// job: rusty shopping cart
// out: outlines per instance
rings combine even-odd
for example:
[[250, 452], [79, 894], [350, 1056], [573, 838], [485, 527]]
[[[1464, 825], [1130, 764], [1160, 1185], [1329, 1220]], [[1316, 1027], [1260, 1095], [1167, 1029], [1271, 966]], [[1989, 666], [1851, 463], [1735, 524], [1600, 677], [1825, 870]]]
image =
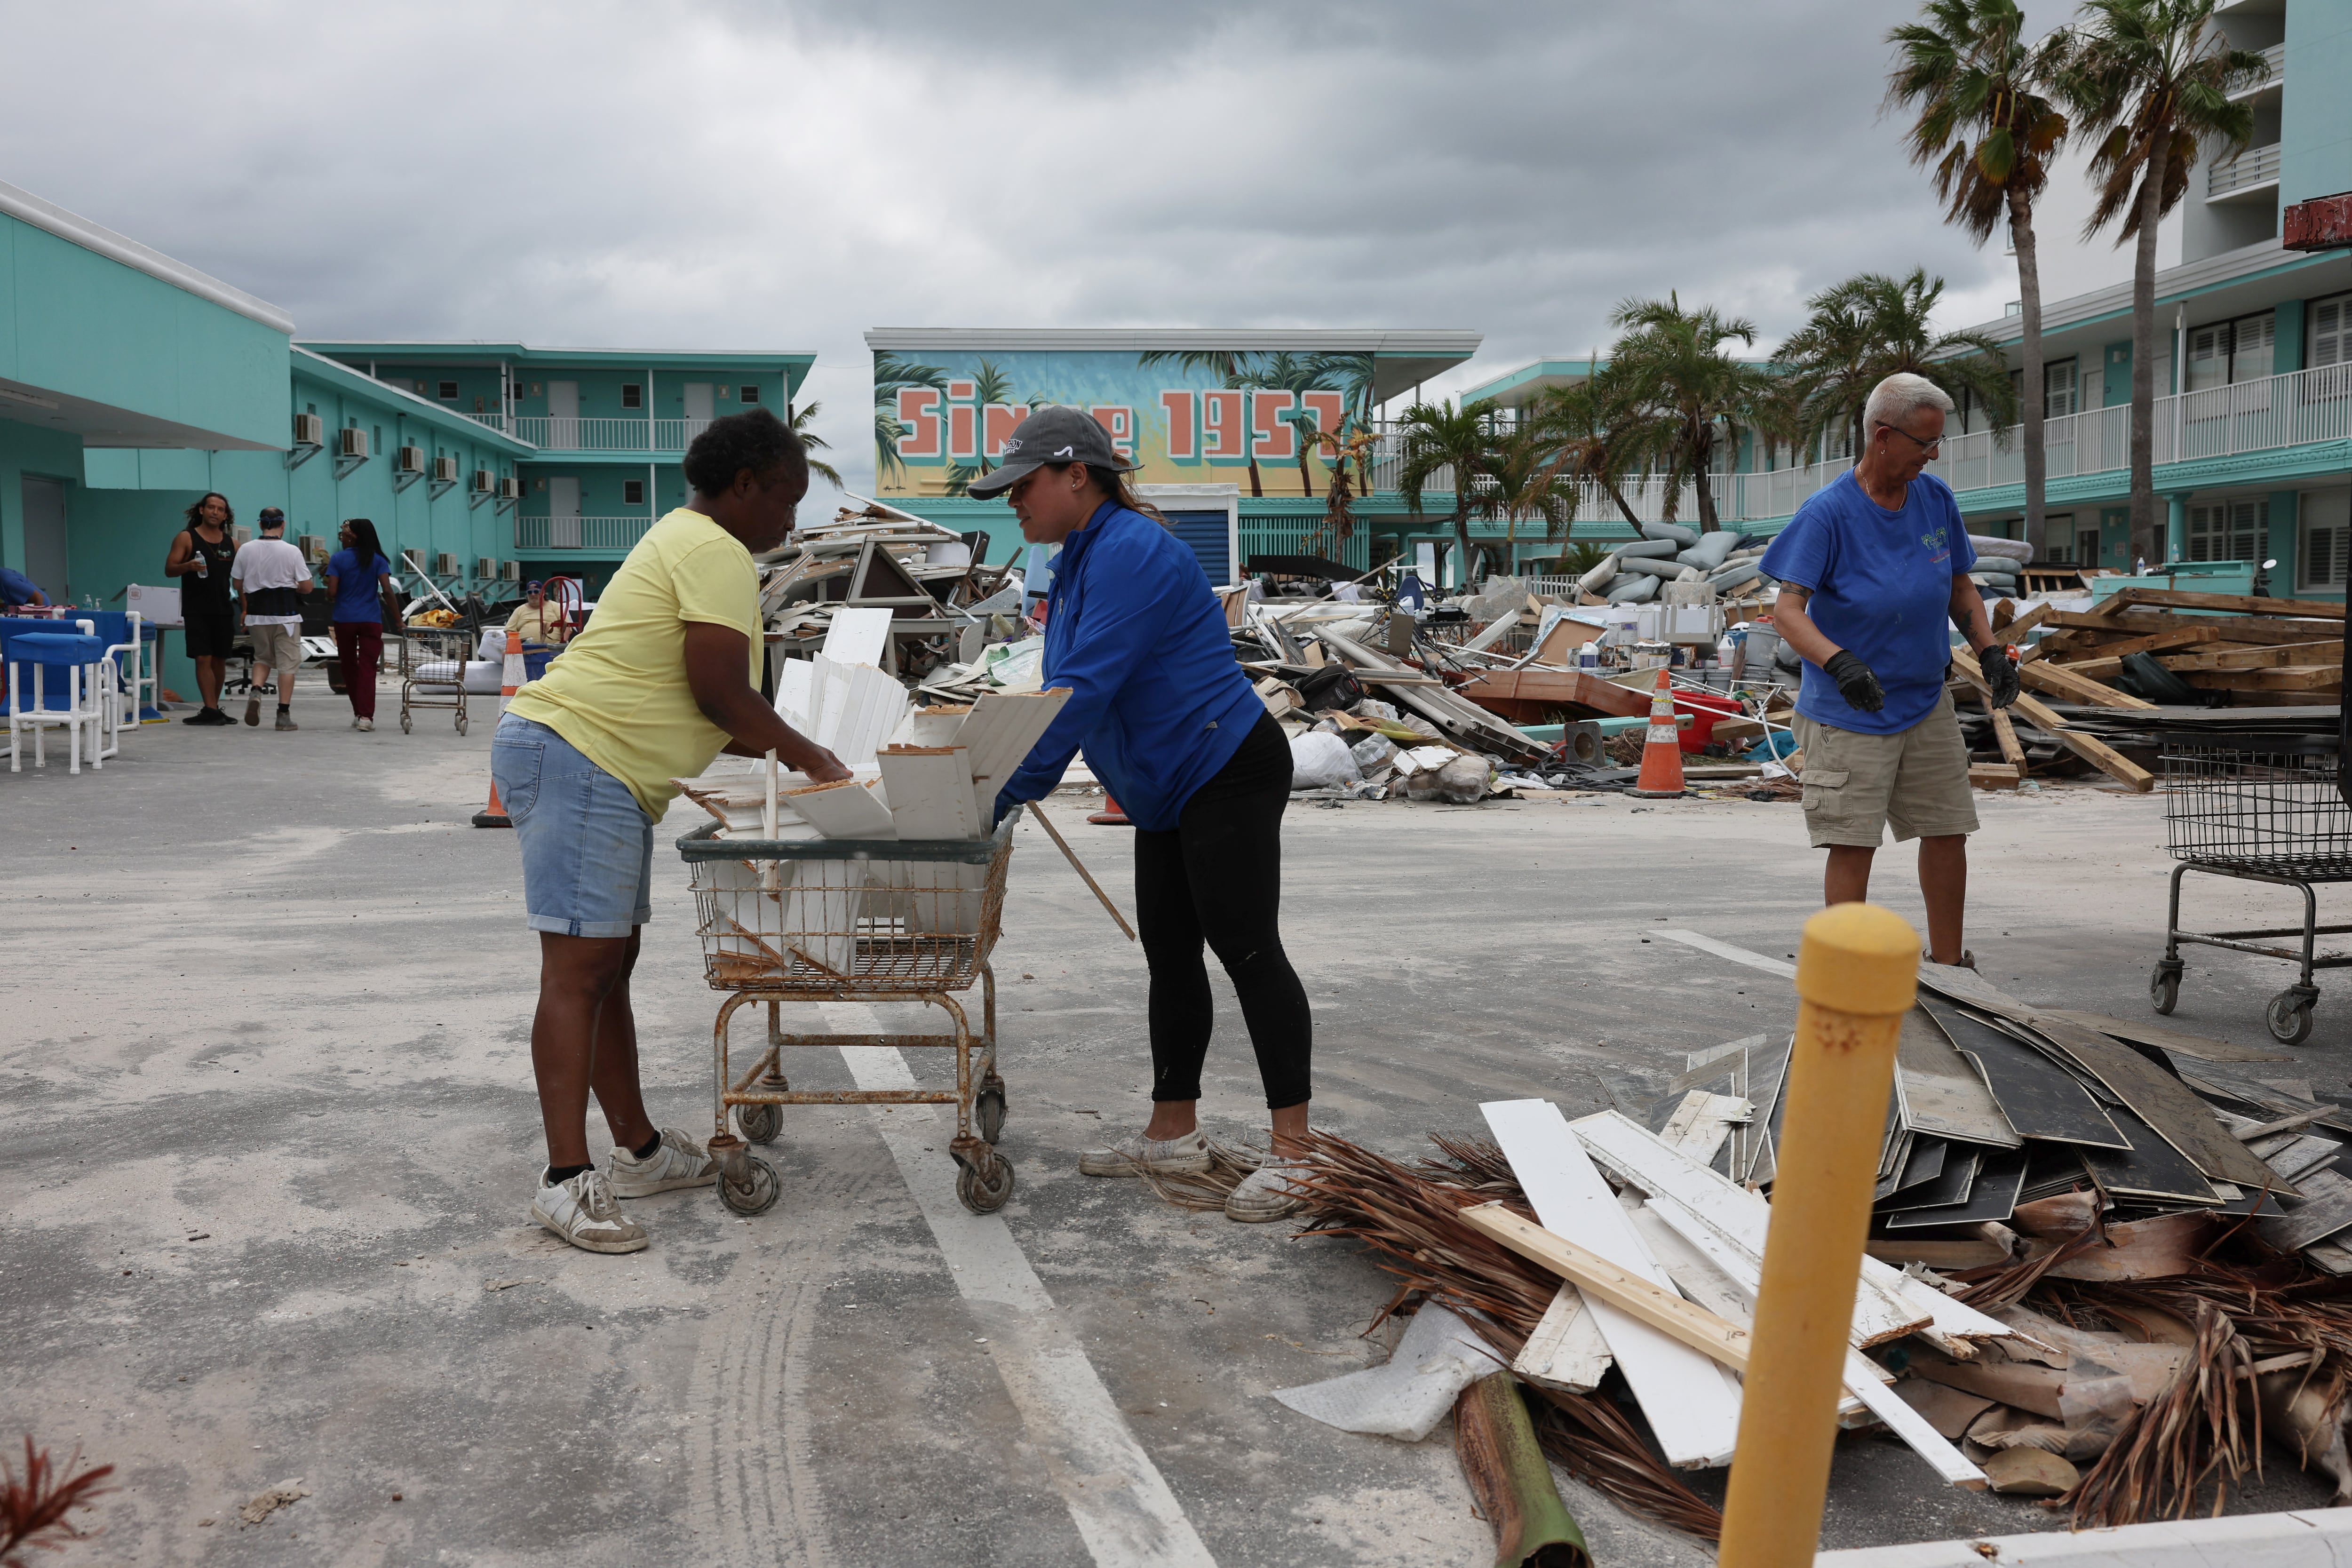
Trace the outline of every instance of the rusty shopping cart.
[[[994, 1150], [1007, 1110], [1004, 1085], [996, 1069], [996, 995], [989, 957], [998, 936], [1016, 810], [987, 838], [928, 841], [720, 837], [717, 822], [677, 840], [690, 870], [709, 984], [728, 994], [713, 1029], [714, 1136], [709, 1147], [721, 1167], [719, 1196], [737, 1214], [758, 1214], [775, 1203], [781, 1184], [773, 1168], [747, 1147], [775, 1141], [785, 1105], [954, 1104], [958, 1197], [976, 1214], [1000, 1209], [1013, 1191], [1013, 1166]], [[954, 1088], [793, 1090], [782, 1066], [788, 1047], [951, 1047], [955, 1053]], [[783, 1005], [828, 1002], [920, 1002], [944, 1010], [953, 1029], [937, 1034], [785, 1033]], [[740, 1072], [730, 1053], [730, 1025], [738, 1009], [754, 1002], [767, 1005], [767, 1041], [755, 1060]], [[976, 1037], [958, 994], [978, 980], [982, 993], [982, 1027]], [[728, 1130], [730, 1109], [740, 1136]]]

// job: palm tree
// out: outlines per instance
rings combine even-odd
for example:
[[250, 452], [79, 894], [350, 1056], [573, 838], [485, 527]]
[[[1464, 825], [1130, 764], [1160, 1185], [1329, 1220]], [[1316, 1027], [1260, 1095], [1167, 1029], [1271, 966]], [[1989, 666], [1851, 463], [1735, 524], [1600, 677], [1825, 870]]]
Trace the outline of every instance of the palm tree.
[[2159, 222], [2185, 195], [2202, 140], [2242, 149], [2254, 131], [2252, 107], [2230, 95], [2267, 79], [2267, 65], [2258, 54], [2231, 48], [2211, 23], [2216, 0], [2084, 0], [2086, 16], [2059, 86], [2084, 131], [2100, 138], [2089, 166], [2099, 197], [2083, 235], [2086, 238], [2121, 216], [2120, 240], [2136, 238], [2130, 451], [2130, 507], [2135, 541], [2152, 538], [2155, 521], [2152, 463], [2156, 244]]
[[1624, 379], [1602, 371], [1595, 355], [1582, 382], [1545, 389], [1528, 413], [1526, 429], [1550, 452], [1545, 473], [1571, 483], [1592, 482], [1607, 493], [1627, 522], [1638, 526], [1639, 519], [1622, 493], [1624, 477], [1640, 469], [1645, 458], [1644, 444], [1656, 434], [1655, 423], [1645, 419], [1621, 395]]
[[[1319, 374], [1336, 382], [1349, 415], [1341, 426], [1365, 432], [1372, 428], [1377, 359], [1372, 353], [1335, 353], [1312, 356]], [[1367, 495], [1372, 489], [1370, 466], [1375, 442], [1353, 447], [1359, 467], [1358, 486]]]
[[2026, 539], [2039, 542], [2042, 536], [2046, 489], [2045, 398], [2037, 240], [2032, 208], [2047, 182], [2050, 163], [2068, 132], [2068, 122], [2048, 96], [2070, 45], [2063, 29], [2035, 47], [2024, 42], [2025, 19], [2015, 0], [1928, 0], [1921, 22], [1895, 27], [1886, 37], [1900, 57], [1888, 80], [1887, 108], [1917, 106], [1918, 116], [1906, 137], [1915, 163], [1933, 168], [1937, 196], [1948, 204], [1946, 217], [1982, 245], [2005, 221], [2017, 259], [2021, 296]]
[[[1249, 376], [1260, 356], [1249, 353], [1226, 350], [1202, 351], [1148, 351], [1138, 355], [1139, 368], [1173, 361], [1182, 369], [1206, 372], [1217, 377], [1226, 389], [1245, 389], [1250, 384]], [[1242, 437], [1248, 461], [1251, 496], [1263, 497], [1263, 488], [1248, 420], [1244, 416]]]
[[[829, 450], [829, 443], [814, 430], [813, 423], [821, 412], [822, 403], [814, 401], [794, 412], [788, 426], [810, 451]], [[825, 461], [810, 455], [806, 459], [807, 467], [812, 474], [824, 478], [837, 489], [846, 489], [838, 469]]]
[[1885, 377], [1902, 372], [1922, 375], [1958, 402], [1964, 396], [1989, 410], [2000, 441], [2017, 419], [2016, 398], [2000, 344], [1986, 333], [1938, 333], [1931, 320], [1945, 283], [1916, 268], [1902, 280], [1872, 272], [1857, 275], [1812, 297], [1809, 322], [1784, 342], [1775, 357], [1789, 370], [1781, 393], [1781, 426], [1801, 444], [1837, 429], [1849, 433], [1858, 458], [1866, 441], [1861, 420], [1868, 395]]
[[903, 471], [903, 463], [897, 451], [895, 443], [907, 433], [897, 415], [897, 394], [905, 387], [926, 387], [944, 392], [948, 379], [944, 368], [905, 362], [887, 353], [877, 353], [874, 372], [877, 466], [877, 479]]
[[1328, 531], [1337, 544], [1351, 539], [1354, 527], [1349, 463], [1367, 463], [1370, 453], [1381, 439], [1367, 424], [1351, 419], [1344, 421], [1341, 432], [1313, 430], [1312, 438], [1321, 450], [1329, 476], [1324, 521], [1306, 537], [1312, 539]]
[[1721, 345], [1733, 339], [1753, 344], [1756, 327], [1745, 319], [1726, 319], [1710, 307], [1685, 310], [1672, 292], [1665, 301], [1627, 299], [1612, 310], [1611, 324], [1630, 330], [1611, 350], [1611, 367], [1629, 405], [1650, 420], [1658, 436], [1654, 460], [1664, 481], [1665, 514], [1671, 518], [1685, 478], [1695, 485], [1703, 532], [1719, 528], [1710, 477], [1718, 451], [1731, 442], [1738, 425], [1760, 423], [1773, 391], [1772, 378], [1760, 367], [1743, 363], [1722, 353]]
[[1506, 521], [1506, 557], [1515, 553], [1516, 525], [1522, 521], [1544, 522], [1546, 542], [1564, 540], [1570, 536], [1581, 497], [1580, 485], [1559, 471], [1551, 444], [1531, 425], [1496, 432], [1485, 464], [1484, 483], [1478, 486], [1472, 504], [1481, 515]]
[[1412, 515], [1423, 516], [1423, 486], [1443, 469], [1453, 469], [1453, 522], [1464, 573], [1469, 571], [1471, 548], [1468, 525], [1475, 480], [1484, 472], [1496, 441], [1494, 401], [1484, 398], [1458, 409], [1450, 398], [1438, 406], [1418, 401], [1406, 409], [1395, 430], [1401, 440], [1398, 490]]

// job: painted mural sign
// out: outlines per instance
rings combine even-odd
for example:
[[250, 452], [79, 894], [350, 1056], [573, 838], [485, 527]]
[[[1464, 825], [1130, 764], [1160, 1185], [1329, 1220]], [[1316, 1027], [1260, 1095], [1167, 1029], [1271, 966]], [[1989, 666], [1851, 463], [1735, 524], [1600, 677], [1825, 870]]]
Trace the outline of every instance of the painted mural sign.
[[1374, 356], [1228, 351], [1119, 353], [1085, 351], [877, 354], [874, 363], [877, 486], [884, 496], [956, 496], [1002, 462], [1004, 443], [1034, 407], [1061, 405], [1086, 408], [1101, 423], [1123, 458], [1141, 465], [1134, 479], [1140, 483], [1234, 482], [1247, 494], [1320, 496], [1330, 480], [1318, 433], [1337, 434], [1368, 415]]

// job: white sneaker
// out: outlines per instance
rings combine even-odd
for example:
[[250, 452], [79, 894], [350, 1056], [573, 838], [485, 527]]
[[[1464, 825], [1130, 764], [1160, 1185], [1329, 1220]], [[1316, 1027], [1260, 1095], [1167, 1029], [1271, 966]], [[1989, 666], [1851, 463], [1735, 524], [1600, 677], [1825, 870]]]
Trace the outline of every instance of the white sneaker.
[[373, 727], [373, 718], [362, 718], [356, 721], [356, 728], [362, 732], [372, 731]]
[[1247, 1176], [1226, 1198], [1225, 1213], [1231, 1220], [1252, 1223], [1265, 1222], [1283, 1218], [1301, 1209], [1307, 1194], [1290, 1182], [1290, 1175], [1304, 1173], [1304, 1167], [1287, 1163], [1267, 1163]]
[[576, 1174], [559, 1184], [540, 1185], [530, 1206], [532, 1217], [555, 1235], [582, 1249], [601, 1253], [629, 1253], [646, 1248], [649, 1242], [643, 1227], [619, 1215], [610, 1185], [603, 1173], [592, 1170]]
[[618, 1198], [638, 1198], [675, 1189], [715, 1184], [719, 1179], [719, 1168], [702, 1145], [675, 1129], [661, 1129], [660, 1145], [642, 1163], [625, 1149], [614, 1148], [609, 1163], [609, 1180], [612, 1192]]
[[1135, 1176], [1146, 1169], [1156, 1174], [1202, 1173], [1212, 1169], [1212, 1157], [1204, 1136], [1197, 1128], [1192, 1132], [1170, 1140], [1152, 1140], [1139, 1132], [1108, 1147], [1083, 1151], [1078, 1165], [1082, 1174], [1113, 1177]]

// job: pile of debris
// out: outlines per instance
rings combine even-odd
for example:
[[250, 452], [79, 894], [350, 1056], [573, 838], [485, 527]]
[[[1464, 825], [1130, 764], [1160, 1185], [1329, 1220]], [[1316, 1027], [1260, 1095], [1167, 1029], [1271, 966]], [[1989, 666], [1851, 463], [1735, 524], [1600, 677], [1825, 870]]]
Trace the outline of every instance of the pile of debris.
[[909, 682], [974, 661], [990, 640], [1013, 637], [1020, 606], [1019, 577], [1008, 567], [982, 564], [986, 535], [962, 535], [881, 502], [842, 508], [833, 521], [798, 528], [784, 549], [761, 558], [761, 610], [768, 644], [788, 659], [807, 659], [822, 647], [835, 617], [843, 609], [887, 609], [890, 624], [879, 655], [879, 668]]
[[1670, 523], [1647, 522], [1635, 525], [1643, 538], [1620, 546], [1579, 579], [1577, 586], [1586, 598], [1614, 604], [1635, 604], [1664, 599], [1669, 585], [1702, 586], [1714, 597], [1738, 592], [1752, 595], [1778, 586], [1762, 574], [1759, 563], [1770, 541], [1720, 530], [1706, 532]]
[[[2252, 1076], [2278, 1058], [2177, 1032], [2021, 1004], [1966, 971], [1923, 966], [1921, 1004], [1902, 1034], [1874, 1226], [1851, 1328], [1843, 1424], [1883, 1426], [1948, 1484], [2060, 1500], [2081, 1527], [2183, 1513], [2259, 1470], [2263, 1443], [2334, 1479], [2339, 1501], [2352, 1500], [2344, 1432], [2352, 1363], [2352, 1184], [2331, 1169], [2352, 1133], [2352, 1109], [2314, 1098], [2306, 1081]], [[1621, 1108], [1569, 1123], [1544, 1100], [1482, 1106], [1494, 1142], [1439, 1137], [1438, 1157], [1407, 1164], [1327, 1137], [1307, 1156], [1310, 1232], [1359, 1239], [1401, 1283], [1381, 1314], [1443, 1310], [1461, 1323], [1408, 1331], [1419, 1355], [1459, 1328], [1525, 1384], [1546, 1449], [1567, 1468], [1647, 1517], [1712, 1539], [1721, 1520], [1676, 1472], [1729, 1463], [1738, 1430], [1738, 1370], [1761, 1268], [1785, 1050], [1766, 1051], [1760, 1037], [1698, 1054], [1660, 1098], [1621, 1097]], [[1333, 1405], [1312, 1387], [1276, 1396], [1329, 1421]], [[1459, 1386], [1495, 1369], [1467, 1356]]]

